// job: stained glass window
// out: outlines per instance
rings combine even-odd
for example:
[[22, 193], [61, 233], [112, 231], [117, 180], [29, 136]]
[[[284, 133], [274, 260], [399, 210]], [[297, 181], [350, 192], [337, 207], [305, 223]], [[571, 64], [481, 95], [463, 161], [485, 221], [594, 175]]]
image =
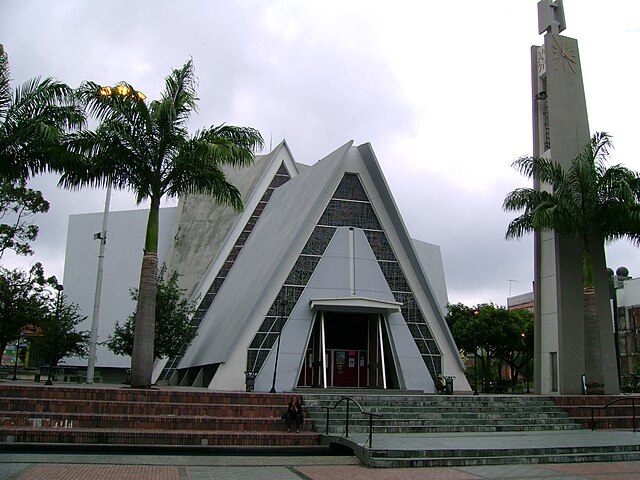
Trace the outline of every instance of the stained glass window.
[[[337, 227], [349, 226], [363, 229], [387, 282], [397, 301], [402, 302], [401, 312], [408, 326], [425, 364], [434, 380], [441, 371], [441, 354], [427, 323], [405, 277], [358, 176], [354, 174], [345, 174], [287, 279], [279, 294], [249, 347], [247, 365], [249, 371], [257, 372], [262, 366], [269, 350], [274, 344], [288, 317], [319, 261], [319, 257], [323, 254]], [[283, 299], [287, 300], [287, 313], [275, 324], [274, 319], [278, 316], [277, 308], [281, 307]], [[298, 290], [291, 290], [293, 285]]]

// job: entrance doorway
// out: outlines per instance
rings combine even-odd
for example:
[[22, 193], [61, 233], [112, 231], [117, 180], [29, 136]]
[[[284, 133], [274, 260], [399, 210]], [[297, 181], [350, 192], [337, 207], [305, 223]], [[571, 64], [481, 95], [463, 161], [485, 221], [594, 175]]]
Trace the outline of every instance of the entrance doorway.
[[[326, 378], [326, 387], [375, 388], [383, 388], [387, 387], [386, 376], [396, 380], [395, 369], [392, 362], [391, 355], [385, 354], [383, 362], [380, 345], [381, 337], [385, 353], [390, 352], [386, 329], [378, 314], [362, 314], [346, 312], [323, 312], [317, 312], [312, 333], [298, 381], [298, 387], [323, 387]], [[321, 356], [323, 332], [324, 334], [324, 363]], [[322, 370], [323, 363], [325, 367], [324, 377]]]

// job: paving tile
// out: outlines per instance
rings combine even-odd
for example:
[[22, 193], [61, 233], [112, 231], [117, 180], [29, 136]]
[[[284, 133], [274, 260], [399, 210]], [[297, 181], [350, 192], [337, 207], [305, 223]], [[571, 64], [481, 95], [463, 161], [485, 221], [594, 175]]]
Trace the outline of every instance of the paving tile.
[[294, 468], [303, 474], [307, 477], [313, 480], [372, 480], [383, 479], [406, 480], [478, 480], [484, 478], [476, 475], [451, 468], [388, 468], [374, 469], [362, 466], [300, 466]]
[[[546, 468], [542, 465], [534, 464], [521, 464], [519, 465], [507, 465], [456, 467], [456, 470], [463, 471], [477, 476], [484, 479], [522, 479], [529, 480], [546, 479], [550, 480], [558, 477], [558, 471], [554, 471]], [[563, 480], [566, 477], [562, 476]]]
[[274, 479], [283, 480], [298, 480], [302, 477], [287, 467], [188, 467], [186, 470], [186, 480], [270, 480]]
[[7, 480], [11, 479], [16, 478], [16, 475], [30, 467], [32, 465], [25, 463], [0, 463], [0, 480]]
[[116, 480], [181, 480], [178, 467], [172, 466], [147, 466], [125, 465], [90, 465], [68, 464], [39, 464], [28, 469], [18, 476], [16, 480]]
[[[574, 475], [578, 478], [587, 478], [593, 480], [637, 480], [640, 476], [640, 462], [613, 462], [609, 463], [585, 463], [563, 464], [557, 464], [545, 465], [544, 468], [557, 473], [562, 473], [568, 475]], [[562, 477], [563, 479], [568, 477]]]

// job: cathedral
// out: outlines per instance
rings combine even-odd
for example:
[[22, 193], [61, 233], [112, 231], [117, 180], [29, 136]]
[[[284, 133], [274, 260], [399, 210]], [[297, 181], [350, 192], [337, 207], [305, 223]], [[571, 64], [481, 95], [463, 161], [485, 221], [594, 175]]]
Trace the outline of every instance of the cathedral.
[[[434, 392], [437, 375], [454, 377], [456, 391], [469, 391], [462, 360], [445, 320], [447, 295], [440, 248], [410, 237], [370, 143], [356, 146], [350, 141], [311, 166], [297, 163], [284, 140], [268, 154], [256, 156], [253, 165], [227, 171], [228, 180], [241, 191], [245, 209], [238, 211], [217, 204], [207, 195], [191, 195], [180, 198], [177, 207], [161, 209], [158, 260], [179, 273], [180, 286], [198, 307], [191, 321], [196, 337], [175, 357], [156, 360], [152, 381], [157, 383], [227, 390], [287, 391], [308, 388], [368, 388]], [[106, 340], [116, 321], [122, 323], [135, 308], [127, 292], [136, 286], [142, 256], [146, 211], [110, 212], [98, 342]], [[101, 213], [70, 216], [64, 277], [65, 293], [89, 317], [82, 329], [90, 327], [98, 248], [91, 235], [100, 229]], [[131, 359], [114, 355], [99, 344], [95, 369], [107, 372], [128, 367]], [[86, 361], [70, 358], [66, 364], [86, 365]]]

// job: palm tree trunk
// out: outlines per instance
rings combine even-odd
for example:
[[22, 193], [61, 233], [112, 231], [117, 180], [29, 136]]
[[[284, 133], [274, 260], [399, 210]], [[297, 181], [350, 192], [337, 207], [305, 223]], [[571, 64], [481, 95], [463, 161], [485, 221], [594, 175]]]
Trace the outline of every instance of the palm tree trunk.
[[602, 347], [600, 333], [600, 329], [595, 288], [593, 278], [593, 266], [592, 259], [587, 246], [583, 251], [583, 273], [584, 285], [583, 304], [584, 326], [585, 352], [585, 371], [587, 387], [587, 393], [604, 393], [604, 375], [602, 365]]
[[151, 385], [154, 357], [155, 319], [158, 262], [157, 253], [158, 233], [159, 199], [152, 198], [146, 232], [145, 247], [141, 270], [134, 336], [131, 369], [131, 386], [135, 388], [149, 388]]

